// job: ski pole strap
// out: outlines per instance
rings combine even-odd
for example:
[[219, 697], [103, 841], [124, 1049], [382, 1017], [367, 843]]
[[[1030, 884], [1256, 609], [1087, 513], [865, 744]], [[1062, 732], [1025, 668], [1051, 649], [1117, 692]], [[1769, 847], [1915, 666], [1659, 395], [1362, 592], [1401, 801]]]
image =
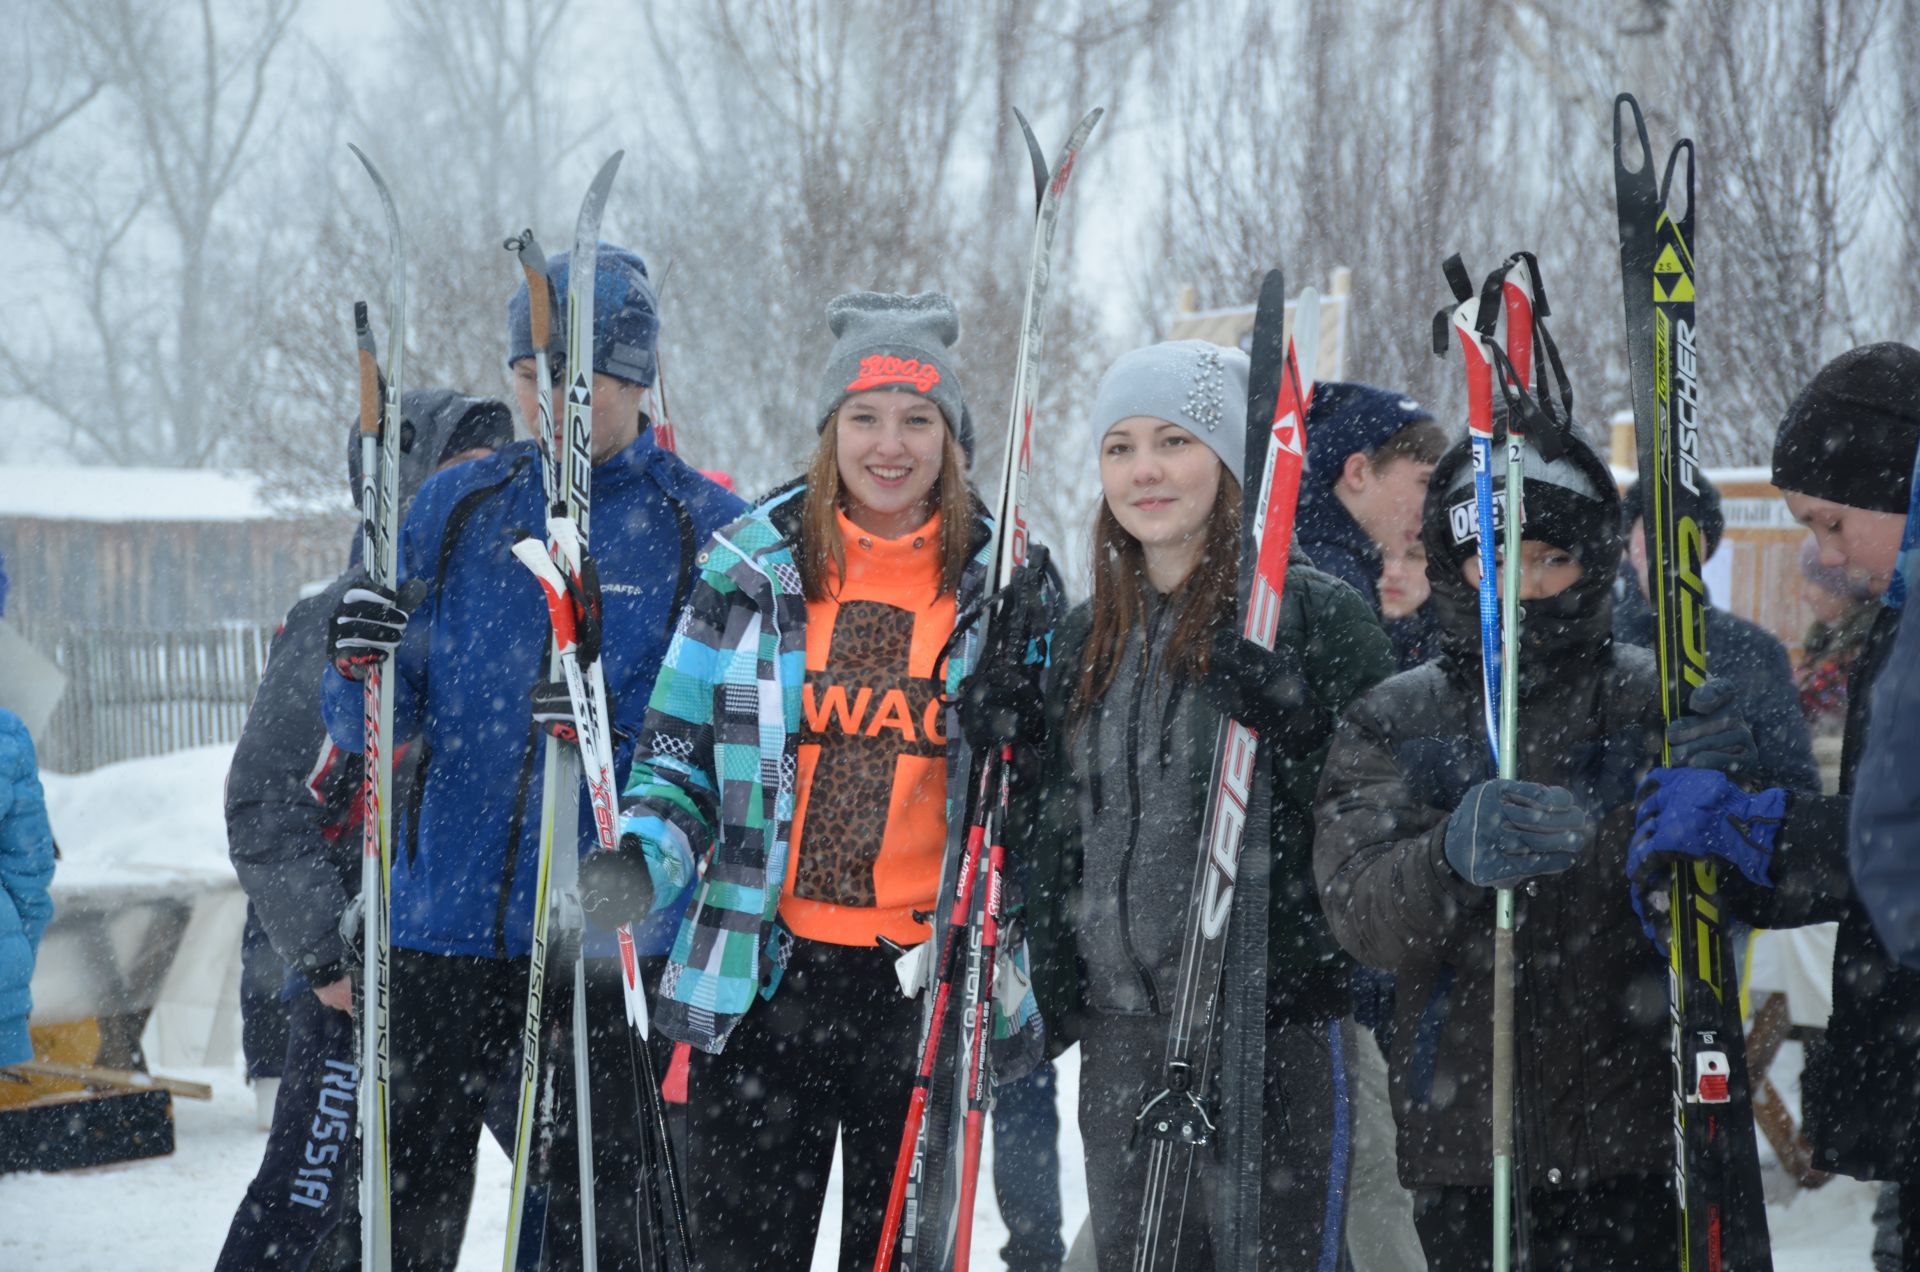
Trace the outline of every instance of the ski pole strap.
[[[1551, 463], [1565, 454], [1566, 440], [1573, 421], [1573, 391], [1555, 342], [1543, 321], [1550, 311], [1536, 258], [1532, 252], [1518, 251], [1488, 276], [1481, 290], [1475, 326], [1488, 347], [1506, 413], [1508, 433], [1529, 437], [1542, 458]], [[1505, 279], [1515, 264], [1526, 264], [1532, 285], [1532, 321], [1531, 340], [1537, 368], [1543, 355], [1553, 383], [1553, 396], [1558, 398], [1558, 412], [1545, 391], [1536, 395], [1523, 386], [1503, 344], [1493, 338]], [[1539, 376], [1543, 387], [1549, 377]]]

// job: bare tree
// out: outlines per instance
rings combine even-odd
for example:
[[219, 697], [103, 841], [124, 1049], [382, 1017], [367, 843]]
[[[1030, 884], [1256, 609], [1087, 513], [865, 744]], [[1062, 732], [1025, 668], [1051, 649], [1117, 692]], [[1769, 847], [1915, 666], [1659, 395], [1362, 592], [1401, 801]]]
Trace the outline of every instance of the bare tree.
[[29, 11], [18, 15], [15, 38], [0, 53], [0, 153], [0, 210], [18, 206], [28, 194], [27, 153], [47, 139], [95, 99], [105, 84], [103, 76], [80, 56], [82, 51], [62, 40], [40, 13]]
[[[501, 396], [505, 303], [522, 276], [501, 242], [511, 233], [534, 227], [549, 253], [570, 248], [573, 213], [587, 176], [613, 145], [603, 119], [588, 118], [576, 98], [611, 99], [611, 84], [586, 84], [587, 94], [557, 68], [598, 65], [585, 57], [586, 41], [566, 2], [407, 0], [397, 7], [394, 56], [410, 73], [359, 87], [338, 67], [311, 114], [300, 149], [312, 158], [297, 176], [299, 206], [314, 209], [285, 287], [304, 302], [277, 306], [258, 335], [276, 391], [262, 403], [243, 458], [289, 498], [329, 497], [340, 488], [354, 383], [348, 317], [354, 300], [368, 300], [383, 338], [389, 282], [387, 234], [373, 190], [344, 145], [351, 140], [371, 154], [393, 187], [408, 247], [408, 385]], [[616, 210], [641, 156], [631, 155], [616, 194]]]
[[1698, 129], [1702, 158], [1701, 321], [1724, 372], [1713, 377], [1714, 411], [1730, 428], [1703, 431], [1703, 450], [1713, 462], [1756, 462], [1766, 457], [1776, 424], [1798, 389], [1830, 356], [1864, 339], [1852, 260], [1881, 171], [1875, 148], [1863, 144], [1862, 71], [1885, 7], [1880, 0], [1805, 0], [1754, 7], [1731, 0], [1702, 0], [1686, 41], [1686, 62], [1698, 72], [1679, 81], [1680, 97]]
[[[223, 210], [243, 173], [266, 109], [268, 73], [298, 0], [263, 0], [235, 30], [214, 0], [200, 0], [186, 22], [175, 8], [126, 0], [56, 0], [66, 36], [113, 86], [103, 102], [111, 111], [110, 155], [87, 155], [59, 176], [60, 190], [29, 209], [27, 221], [59, 246], [67, 264], [67, 294], [77, 295], [83, 334], [70, 336], [64, 316], [46, 313], [35, 328], [44, 341], [0, 340], [1, 389], [34, 402], [66, 423], [82, 450], [118, 463], [205, 464], [214, 459], [228, 435], [227, 422], [247, 413], [255, 383], [244, 358], [249, 326], [248, 294], [220, 249]], [[130, 180], [112, 186], [102, 176], [117, 170]]]
[[[813, 441], [813, 384], [830, 338], [823, 319], [826, 300], [847, 289], [945, 290], [957, 300], [966, 328], [956, 351], [979, 441], [975, 483], [992, 495], [1010, 390], [1032, 222], [1030, 169], [1010, 112], [1018, 104], [1052, 147], [1086, 108], [1121, 95], [1180, 6], [1167, 0], [1144, 4], [916, 5], [908, 21], [891, 5], [784, 0], [774, 4], [718, 3], [704, 20], [680, 26], [664, 6], [650, 6], [650, 43], [671, 110], [658, 127], [644, 205], [654, 214], [645, 240], [675, 270], [664, 308], [663, 345], [686, 449], [695, 460], [732, 469], [746, 491], [789, 477]], [[1085, 159], [1090, 168], [1070, 189], [1051, 296], [1041, 395], [1043, 466], [1070, 452], [1072, 471], [1091, 469], [1074, 443], [1077, 408], [1099, 358], [1091, 299], [1072, 285], [1074, 207], [1091, 182], [1127, 180], [1101, 163], [1114, 126], [1110, 119]], [[1054, 479], [1051, 467], [1034, 517], [1052, 542], [1082, 520], [1084, 488]]]

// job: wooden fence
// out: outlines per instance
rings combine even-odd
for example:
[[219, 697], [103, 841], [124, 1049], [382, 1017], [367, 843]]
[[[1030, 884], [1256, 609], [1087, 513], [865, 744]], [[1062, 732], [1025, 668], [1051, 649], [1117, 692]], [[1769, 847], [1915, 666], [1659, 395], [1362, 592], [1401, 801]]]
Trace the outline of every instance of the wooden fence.
[[216, 627], [164, 631], [71, 627], [54, 634], [35, 632], [35, 642], [50, 653], [68, 678], [66, 690], [38, 746], [41, 765], [58, 772], [80, 772], [118, 761], [155, 755], [189, 747], [237, 740], [262, 673], [274, 626], [262, 624], [233, 624]]

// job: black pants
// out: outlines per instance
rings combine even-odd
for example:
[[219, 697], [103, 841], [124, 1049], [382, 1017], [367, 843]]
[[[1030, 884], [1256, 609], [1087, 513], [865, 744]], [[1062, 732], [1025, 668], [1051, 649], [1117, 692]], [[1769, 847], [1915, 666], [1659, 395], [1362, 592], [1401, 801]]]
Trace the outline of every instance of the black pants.
[[288, 1050], [291, 1025], [289, 1000], [283, 993], [288, 980], [288, 968], [272, 948], [251, 904], [248, 905], [241, 943], [240, 1011], [242, 1026], [242, 1050], [249, 1080], [282, 1077], [282, 1064]]
[[[1671, 1182], [1665, 1175], [1635, 1175], [1603, 1181], [1577, 1192], [1533, 1190], [1530, 1194], [1531, 1267], [1538, 1272], [1638, 1272], [1671, 1268], [1675, 1261], [1677, 1221]], [[1415, 1200], [1415, 1223], [1432, 1272], [1484, 1272], [1492, 1267], [1492, 1188], [1447, 1188], [1417, 1190]]]
[[[438, 955], [395, 949], [392, 957], [390, 1130], [392, 1166], [393, 1265], [396, 1271], [451, 1272], [457, 1260], [471, 1202], [478, 1135], [490, 1105], [507, 1110], [506, 1142], [511, 1150], [529, 962]], [[635, 1104], [618, 967], [610, 960], [588, 959], [589, 1062], [593, 1076], [594, 1176], [599, 1265], [603, 1269], [637, 1268], [634, 1201], [638, 1186]], [[557, 1120], [562, 1133], [551, 1150], [551, 1199], [544, 1211], [548, 1268], [579, 1267], [578, 1168], [570, 1113]], [[551, 970], [545, 1000], [551, 1012], [570, 1012], [569, 975], [557, 966]]]
[[282, 1080], [261, 1165], [236, 1212], [216, 1267], [217, 1272], [247, 1272], [261, 1268], [303, 1269], [335, 1226], [352, 1215], [357, 1172], [356, 1133], [358, 1068], [351, 1016], [321, 1004], [310, 991], [302, 991], [285, 1006], [289, 1034], [280, 1068]]
[[755, 1002], [718, 1056], [694, 1052], [689, 1073], [687, 1176], [698, 1268], [703, 1271], [809, 1269], [837, 1136], [841, 1140], [844, 1187], [840, 1268], [871, 1269], [911, 1089], [920, 1005], [901, 994], [891, 955], [884, 950], [837, 946], [801, 940], [773, 1000]]

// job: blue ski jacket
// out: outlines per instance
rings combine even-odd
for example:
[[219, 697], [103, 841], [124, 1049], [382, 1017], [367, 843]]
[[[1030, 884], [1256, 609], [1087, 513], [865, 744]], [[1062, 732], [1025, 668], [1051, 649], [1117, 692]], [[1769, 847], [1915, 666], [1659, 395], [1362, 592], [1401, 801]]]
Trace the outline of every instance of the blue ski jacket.
[[23, 1062], [34, 1056], [28, 1032], [31, 981], [39, 942], [53, 915], [49, 887], [54, 871], [55, 853], [32, 742], [25, 724], [12, 712], [0, 708], [0, 1067]]
[[[523, 439], [490, 456], [446, 471], [428, 481], [408, 513], [399, 548], [402, 585], [415, 578], [430, 581], [411, 609], [397, 661], [395, 738], [418, 735], [420, 776], [397, 812], [391, 899], [392, 941], [402, 948], [447, 955], [516, 958], [529, 954], [537, 870], [544, 737], [532, 725], [531, 688], [547, 676], [550, 623], [539, 586], [510, 550], [521, 537], [544, 537], [545, 503], [537, 448]], [[649, 428], [631, 446], [592, 469], [590, 552], [597, 563], [604, 606], [603, 655], [617, 781], [624, 778], [657, 670], [696, 571], [695, 556], [712, 533], [744, 513], [746, 504], [657, 446]], [[323, 679], [323, 707], [330, 735], [345, 751], [362, 751], [363, 686], [329, 669]], [[658, 913], [634, 932], [640, 953], [664, 952], [680, 916]], [[582, 790], [577, 842], [583, 854], [595, 845], [591, 812]], [[612, 940], [602, 935], [589, 952], [612, 953]]]

